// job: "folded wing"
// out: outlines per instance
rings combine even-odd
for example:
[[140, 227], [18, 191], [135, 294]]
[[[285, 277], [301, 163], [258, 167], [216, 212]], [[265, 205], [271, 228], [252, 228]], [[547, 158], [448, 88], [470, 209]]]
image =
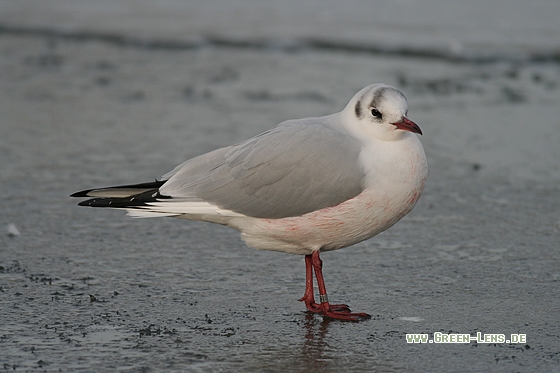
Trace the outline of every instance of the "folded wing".
[[362, 193], [364, 172], [357, 161], [361, 147], [357, 140], [338, 130], [327, 125], [322, 117], [285, 122], [266, 132], [237, 145], [219, 149], [184, 162], [156, 182], [86, 190], [71, 195], [75, 197], [96, 197], [79, 203], [83, 206], [125, 208], [135, 217], [178, 216], [224, 223], [223, 219], [212, 216], [246, 216], [275, 219], [302, 215], [323, 208], [334, 206]]
[[361, 193], [364, 173], [357, 161], [361, 147], [358, 141], [344, 133], [325, 125], [320, 117], [311, 119], [284, 122], [278, 126], [239, 145], [225, 148], [197, 157], [182, 164], [163, 178], [170, 178], [159, 190], [162, 195], [176, 199], [208, 202], [220, 208], [253, 217], [274, 219], [300, 215], [339, 204]]

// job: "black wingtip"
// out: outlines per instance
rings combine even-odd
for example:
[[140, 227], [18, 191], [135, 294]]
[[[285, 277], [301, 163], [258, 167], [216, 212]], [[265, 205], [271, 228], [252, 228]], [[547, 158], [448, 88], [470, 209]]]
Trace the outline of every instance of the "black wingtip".
[[78, 203], [78, 206], [100, 207], [119, 208], [135, 208], [146, 205], [151, 202], [156, 202], [165, 199], [171, 199], [172, 197], [162, 195], [155, 190], [150, 190], [148, 191], [131, 196], [122, 198], [114, 197], [101, 197], [91, 198]]
[[92, 191], [94, 189], [87, 189], [89, 190], [85, 190], [77, 192], [76, 192], [70, 195], [70, 197], [88, 197], [88, 193]]
[[144, 183], [127, 185], [123, 185], [108, 187], [88, 189], [86, 190], [76, 192], [70, 195], [70, 197], [93, 197], [89, 193], [93, 191], [101, 190], [106, 189], [125, 189], [123, 188], [132, 189], [159, 189], [167, 180], [156, 180], [153, 182], [148, 182]]
[[92, 206], [93, 199], [89, 199], [89, 200], [82, 201], [78, 203], [78, 206]]

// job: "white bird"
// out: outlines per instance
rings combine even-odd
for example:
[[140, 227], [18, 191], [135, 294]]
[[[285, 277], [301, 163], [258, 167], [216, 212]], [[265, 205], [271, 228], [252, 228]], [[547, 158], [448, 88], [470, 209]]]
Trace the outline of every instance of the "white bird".
[[[305, 255], [306, 271], [306, 290], [300, 301], [304, 301], [308, 310], [335, 319], [357, 321], [370, 316], [365, 313], [352, 313], [346, 304], [333, 305], [329, 303], [322, 273], [322, 262], [318, 253], [346, 247], [370, 238], [389, 228], [411, 211], [422, 193], [427, 175], [427, 162], [422, 145], [415, 133], [422, 134], [420, 128], [407, 117], [408, 105], [405, 96], [394, 87], [383, 84], [372, 84], [360, 90], [341, 112], [326, 116], [286, 121], [267, 131], [239, 144], [215, 150], [186, 161], [154, 182], [94, 189], [73, 193], [72, 197], [94, 197], [78, 205], [126, 209], [132, 217], [156, 217], [167, 216], [218, 223], [237, 229], [248, 246], [259, 249]], [[320, 303], [314, 301], [313, 271], [317, 279]]]

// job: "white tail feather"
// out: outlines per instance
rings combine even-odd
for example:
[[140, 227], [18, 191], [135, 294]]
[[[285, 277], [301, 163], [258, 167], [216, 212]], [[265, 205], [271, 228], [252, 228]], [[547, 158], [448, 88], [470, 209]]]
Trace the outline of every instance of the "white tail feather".
[[129, 216], [137, 218], [144, 218], [170, 216], [176, 216], [187, 215], [194, 219], [198, 216], [214, 217], [239, 217], [244, 215], [226, 209], [222, 209], [214, 205], [207, 202], [181, 202], [163, 201], [161, 202], [152, 202], [148, 203], [144, 206], [139, 206], [133, 209], [127, 209]]

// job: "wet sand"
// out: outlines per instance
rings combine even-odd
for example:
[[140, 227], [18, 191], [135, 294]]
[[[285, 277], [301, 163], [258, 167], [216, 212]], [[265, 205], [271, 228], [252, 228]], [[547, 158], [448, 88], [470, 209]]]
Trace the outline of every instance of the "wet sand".
[[[560, 65], [554, 58], [543, 61], [514, 57], [487, 61], [375, 51], [318, 48], [308, 44], [296, 49], [207, 41], [190, 46], [169, 42], [158, 47], [103, 38], [94, 30], [80, 39], [74, 31], [51, 24], [49, 33], [24, 23], [22, 33], [11, 26], [0, 34], [0, 177], [3, 195], [0, 206], [0, 356], [4, 369], [12, 371], [321, 372], [487, 371], [553, 372], [560, 362], [559, 336], [560, 162], [558, 107], [560, 103]], [[251, 137], [286, 119], [329, 114], [340, 110], [357, 90], [370, 83], [380, 81], [400, 87], [410, 100], [409, 117], [421, 125], [430, 171], [425, 191], [416, 208], [395, 227], [364, 243], [323, 255], [325, 276], [331, 299], [348, 303], [353, 310], [372, 313], [373, 319], [359, 323], [332, 322], [307, 313], [298, 299], [304, 292], [303, 257], [248, 249], [233, 230], [215, 225], [171, 219], [129, 219], [123, 212], [78, 208], [68, 194], [89, 187], [153, 180], [187, 158]], [[527, 343], [406, 344], [405, 333], [526, 333]], [[157, 40], [180, 40], [162, 33]]]

